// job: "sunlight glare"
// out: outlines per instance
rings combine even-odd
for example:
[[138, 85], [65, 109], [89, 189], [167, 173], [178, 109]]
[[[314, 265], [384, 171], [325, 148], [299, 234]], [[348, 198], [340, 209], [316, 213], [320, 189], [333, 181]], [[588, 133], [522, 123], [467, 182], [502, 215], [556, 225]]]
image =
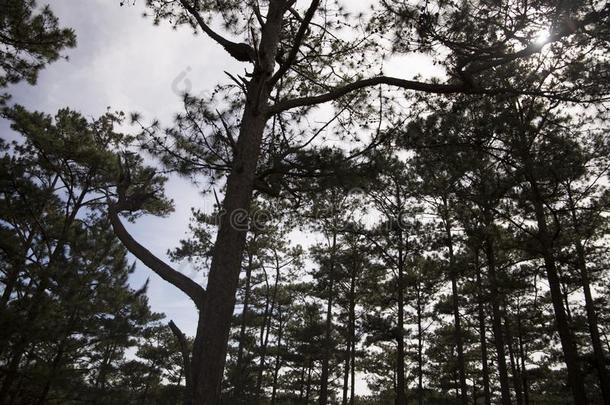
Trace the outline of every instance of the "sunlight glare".
[[538, 32], [536, 36], [535, 37], [535, 43], [539, 45], [541, 45], [545, 44], [548, 40], [550, 35], [548, 31], [547, 30], [543, 30], [539, 32]]

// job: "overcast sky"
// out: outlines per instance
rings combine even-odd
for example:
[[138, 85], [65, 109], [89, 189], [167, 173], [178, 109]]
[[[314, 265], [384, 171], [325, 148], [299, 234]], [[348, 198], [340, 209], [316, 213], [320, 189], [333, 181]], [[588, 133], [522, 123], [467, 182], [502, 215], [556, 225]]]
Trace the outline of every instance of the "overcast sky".
[[[157, 118], [166, 126], [171, 125], [173, 115], [182, 110], [180, 92], [189, 89], [192, 94], [212, 89], [219, 82], [228, 82], [224, 71], [243, 73], [244, 66], [228, 57], [222, 48], [203, 36], [194, 36], [191, 30], [184, 27], [175, 31], [166, 23], [154, 27], [152, 21], [142, 17], [144, 0], [137, 0], [134, 5], [120, 7], [120, 0], [47, 0], [63, 26], [70, 27], [76, 31], [78, 43], [76, 48], [68, 51], [69, 60], [56, 62], [42, 71], [36, 86], [20, 84], [9, 89], [13, 96], [13, 101], [31, 109], [53, 114], [60, 108], [67, 107], [77, 110], [90, 117], [97, 117], [108, 109], [141, 113], [145, 121]], [[185, 236], [191, 207], [205, 207], [209, 200], [201, 196], [196, 188], [183, 179], [173, 178], [168, 185], [168, 195], [175, 201], [175, 212], [168, 218], [143, 217], [134, 224], [127, 225], [133, 236], [159, 257], [166, 258], [165, 251], [176, 246], [178, 240]], [[130, 283], [137, 289], [149, 276], [150, 280], [148, 293], [153, 311], [166, 313], [168, 319], [172, 319], [189, 335], [194, 335], [196, 327], [196, 311], [194, 305], [179, 291], [159, 278], [139, 263]], [[419, 72], [428, 77], [438, 72], [424, 57], [398, 58], [384, 65], [384, 73], [408, 78]], [[191, 276], [194, 272], [186, 264], [177, 267]], [[7, 123], [3, 122], [0, 129], [5, 133]], [[195, 275], [196, 280], [201, 282], [201, 275]]]

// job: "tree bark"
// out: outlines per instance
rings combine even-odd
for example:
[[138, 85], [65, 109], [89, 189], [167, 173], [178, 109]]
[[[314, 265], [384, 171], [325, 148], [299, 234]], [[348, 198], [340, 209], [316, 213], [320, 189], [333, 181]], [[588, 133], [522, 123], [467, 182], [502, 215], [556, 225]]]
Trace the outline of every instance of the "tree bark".
[[253, 187], [263, 134], [268, 117], [266, 109], [271, 89], [268, 82], [273, 73], [285, 8], [284, 2], [270, 1], [266, 21], [262, 31], [258, 54], [258, 60], [254, 68], [253, 76], [247, 85], [247, 94], [231, 171], [227, 179], [225, 197], [223, 203], [223, 211], [213, 253], [208, 280], [205, 304], [201, 311], [198, 334], [193, 354], [194, 363], [200, 366], [193, 372], [194, 396], [195, 403], [203, 405], [216, 405], [220, 403], [221, 385], [233, 312], [241, 265], [241, 257], [244, 250], [247, 230], [247, 216], [252, 197]]

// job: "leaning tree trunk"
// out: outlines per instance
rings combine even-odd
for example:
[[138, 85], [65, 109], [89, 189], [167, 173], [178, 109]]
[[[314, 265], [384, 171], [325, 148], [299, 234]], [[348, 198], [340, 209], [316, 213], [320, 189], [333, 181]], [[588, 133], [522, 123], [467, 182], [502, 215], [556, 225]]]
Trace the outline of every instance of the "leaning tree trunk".
[[247, 216], [252, 196], [253, 187], [263, 134], [268, 117], [266, 110], [270, 93], [269, 80], [273, 73], [285, 8], [284, 2], [270, 1], [259, 47], [258, 56], [251, 79], [247, 85], [247, 93], [231, 170], [227, 179], [223, 210], [216, 240], [207, 283], [205, 302], [200, 312], [200, 316], [193, 354], [193, 370], [194, 402], [200, 405], [216, 405], [220, 402], [221, 386], [229, 336], [241, 264], [241, 257], [244, 250], [248, 223]]

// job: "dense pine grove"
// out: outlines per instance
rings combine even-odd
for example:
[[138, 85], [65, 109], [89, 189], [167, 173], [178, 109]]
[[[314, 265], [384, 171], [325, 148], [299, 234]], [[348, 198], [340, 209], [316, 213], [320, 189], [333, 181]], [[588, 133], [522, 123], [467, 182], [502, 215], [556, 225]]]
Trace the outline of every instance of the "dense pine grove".
[[[171, 123], [111, 110], [97, 118], [82, 115], [77, 104], [55, 112], [35, 112], [11, 102], [11, 85], [24, 81], [34, 85], [41, 68], [69, 54], [78, 34], [63, 26], [50, 7], [33, 0], [0, 0], [0, 114], [12, 129], [0, 141], [0, 404], [395, 404], [610, 405], [610, 76], [610, 5], [607, 1], [483, 0], [370, 1], [356, 4], [314, 0], [146, 0], [147, 19], [209, 37], [245, 69], [229, 73], [208, 96], [183, 95], [184, 108]], [[173, 204], [164, 187], [176, 175], [192, 180], [214, 209], [194, 209], [184, 238], [169, 245], [168, 263], [157, 257], [124, 226], [144, 216], [172, 216]], [[191, 300], [198, 319], [195, 336], [186, 336], [179, 325], [149, 307], [146, 284], [132, 286], [128, 281], [136, 266], [156, 274]], [[423, 55], [446, 73], [435, 79], [384, 76], [384, 63], [409, 71], [409, 62]], [[177, 269], [183, 263], [198, 271], [193, 278]], [[131, 7], [133, 2], [115, 2], [107, 7]]]

